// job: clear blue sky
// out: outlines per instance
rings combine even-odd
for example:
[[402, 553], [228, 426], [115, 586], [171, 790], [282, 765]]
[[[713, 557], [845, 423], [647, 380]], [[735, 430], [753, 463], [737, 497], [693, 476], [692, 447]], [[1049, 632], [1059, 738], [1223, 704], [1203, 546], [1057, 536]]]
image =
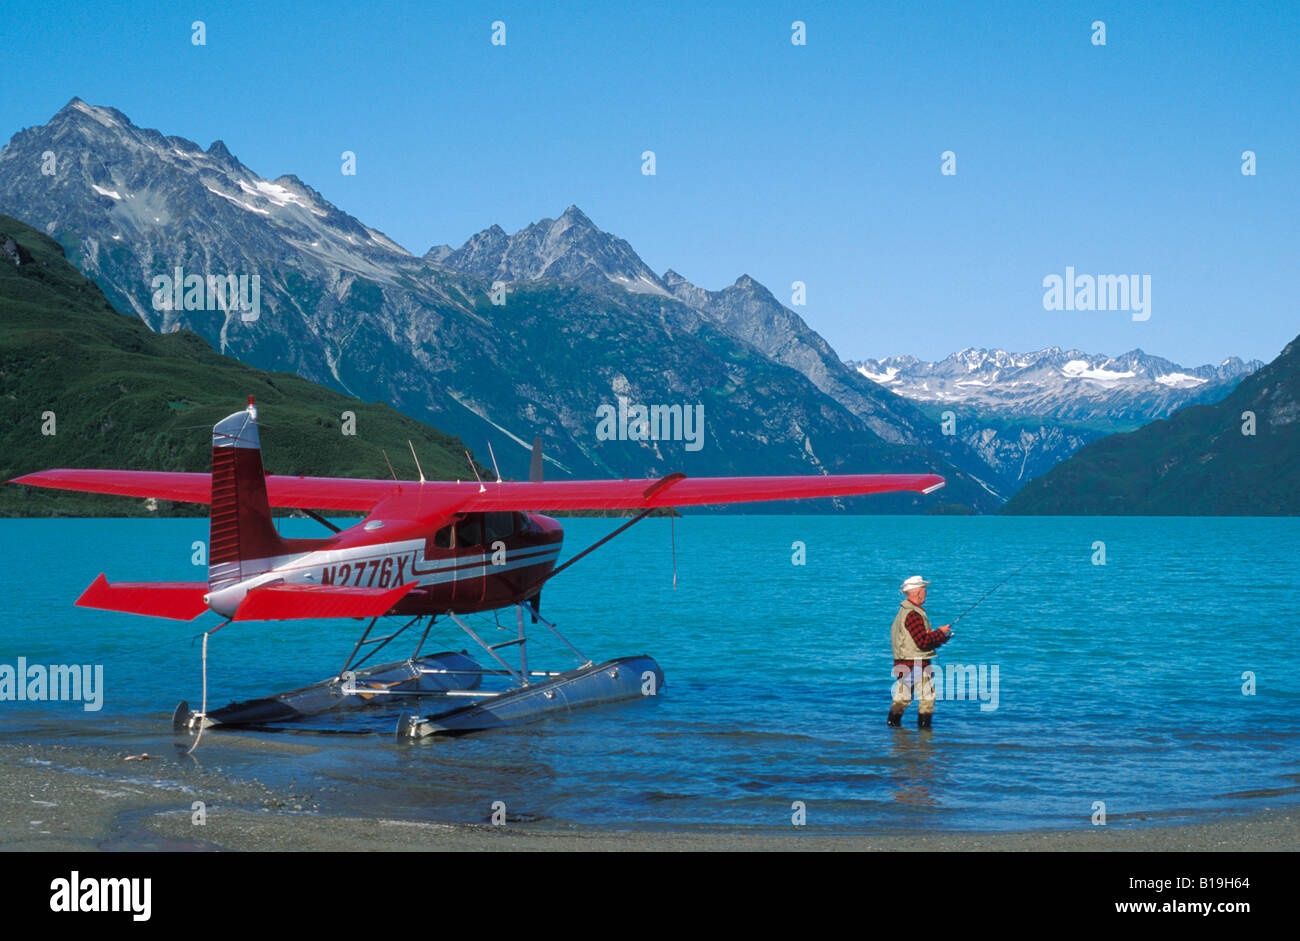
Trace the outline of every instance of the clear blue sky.
[[[342, 208], [417, 253], [497, 223], [511, 231], [577, 203], [599, 226], [627, 239], [656, 272], [671, 268], [710, 290], [750, 273], [788, 303], [790, 282], [806, 281], [808, 305], [797, 310], [846, 358], [904, 353], [936, 359], [964, 346], [1027, 349], [1058, 345], [1114, 354], [1137, 346], [1193, 366], [1235, 354], [1270, 359], [1300, 331], [1300, 133], [1300, 3], [825, 3], [795, 0], [782, 3], [410, 3], [130, 3], [104, 9], [34, 2], [8, 4], [0, 41], [6, 88], [0, 107], [0, 139], [47, 119], [73, 96], [122, 109], [135, 123], [207, 144], [220, 137], [242, 161], [267, 178], [293, 171]], [[1138, 324], [1123, 312], [1044, 311], [1042, 278], [1068, 265], [1087, 273], [1152, 275], [1152, 317]], [[641, 175], [640, 153], [656, 151], [658, 175]], [[1243, 150], [1257, 152], [1258, 176], [1241, 175]], [[208, 45], [192, 46], [190, 23], [205, 20]], [[357, 176], [339, 173], [343, 150], [357, 153]], [[957, 176], [939, 174], [944, 150], [957, 153]], [[490, 45], [491, 22], [506, 22], [506, 46]], [[796, 18], [807, 23], [807, 46], [789, 42]], [[1090, 23], [1105, 21], [1107, 45], [1092, 46]]]

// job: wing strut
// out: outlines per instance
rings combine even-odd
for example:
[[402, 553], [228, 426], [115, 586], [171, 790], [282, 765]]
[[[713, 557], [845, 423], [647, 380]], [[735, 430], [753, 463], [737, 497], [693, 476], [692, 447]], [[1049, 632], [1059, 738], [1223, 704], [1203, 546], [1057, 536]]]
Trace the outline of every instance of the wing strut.
[[329, 529], [336, 533], [341, 532], [341, 528], [334, 524], [324, 517], [309, 509], [303, 508], [296, 508], [301, 512], [312, 519], [320, 523]]
[[657, 507], [651, 507], [644, 510], [627, 522], [577, 554], [555, 569], [543, 580], [542, 584], [599, 547], [624, 531], [654, 511]]
[[[540, 584], [544, 583], [577, 561], [626, 530], [661, 506], [646, 508], [626, 523], [580, 552], [552, 571]], [[685, 473], [676, 472], [663, 477], [645, 489], [644, 496], [647, 500], [658, 491], [670, 486], [681, 480], [686, 478]], [[675, 546], [674, 549], [674, 589], [676, 586], [675, 559]], [[668, 507], [671, 515], [673, 508]]]

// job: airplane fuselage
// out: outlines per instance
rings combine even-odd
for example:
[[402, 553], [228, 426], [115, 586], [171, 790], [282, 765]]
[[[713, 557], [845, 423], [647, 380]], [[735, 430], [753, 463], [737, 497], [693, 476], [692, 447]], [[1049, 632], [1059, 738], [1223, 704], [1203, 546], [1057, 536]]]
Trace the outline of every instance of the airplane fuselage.
[[210, 592], [205, 599], [211, 610], [230, 618], [251, 589], [269, 585], [323, 585], [352, 588], [387, 589], [415, 582], [416, 586], [388, 612], [399, 615], [431, 615], [489, 610], [514, 604], [534, 596], [555, 565], [563, 543], [563, 529], [556, 519], [532, 512], [466, 513], [436, 531], [415, 521], [369, 520], [326, 539], [284, 540], [291, 552], [268, 558], [241, 561], [241, 578]]

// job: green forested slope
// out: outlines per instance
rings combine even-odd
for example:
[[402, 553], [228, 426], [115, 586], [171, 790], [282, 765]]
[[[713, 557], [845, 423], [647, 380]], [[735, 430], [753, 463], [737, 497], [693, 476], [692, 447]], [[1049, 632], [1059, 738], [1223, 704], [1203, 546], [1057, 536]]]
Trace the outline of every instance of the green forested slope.
[[[287, 373], [263, 372], [217, 352], [193, 332], [156, 335], [136, 318], [115, 312], [98, 288], [68, 263], [56, 242], [18, 221], [0, 214], [0, 480], [56, 466], [199, 471], [209, 470], [211, 425], [255, 396], [259, 406], [265, 467], [272, 474], [388, 477], [384, 448], [401, 478], [416, 476], [407, 441], [412, 440], [428, 478], [453, 479], [470, 475], [463, 445], [457, 439], [378, 403], [365, 403]], [[7, 485], [0, 487], [0, 515], [147, 515], [144, 501]], [[355, 436], [342, 434], [342, 414], [355, 412]], [[206, 507], [163, 506], [161, 511], [206, 513]], [[46, 412], [54, 412], [54, 435], [43, 434]]]

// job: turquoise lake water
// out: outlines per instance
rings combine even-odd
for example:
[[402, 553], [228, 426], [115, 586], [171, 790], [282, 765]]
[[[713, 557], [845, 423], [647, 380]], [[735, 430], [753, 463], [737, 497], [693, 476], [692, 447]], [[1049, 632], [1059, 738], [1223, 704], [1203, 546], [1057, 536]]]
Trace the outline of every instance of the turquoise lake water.
[[[1294, 643], [1300, 519], [701, 516], [676, 520], [677, 589], [668, 519], [646, 519], [560, 576], [545, 591], [543, 612], [595, 660], [644, 653], [658, 659], [668, 683], [659, 696], [505, 730], [414, 745], [393, 739], [391, 714], [354, 720], [371, 735], [291, 735], [315, 750], [293, 758], [258, 748], [221, 762], [224, 769], [329, 795], [326, 810], [479, 822], [500, 799], [518, 819], [603, 826], [789, 826], [794, 801], [803, 801], [809, 828], [998, 830], [1087, 826], [1099, 800], [1112, 823], [1149, 823], [1300, 803], [1300, 656]], [[190, 624], [78, 609], [72, 601], [103, 570], [113, 581], [200, 580], [190, 544], [207, 538], [206, 520], [2, 520], [0, 662], [103, 664], [106, 695], [103, 710], [92, 714], [75, 703], [0, 703], [0, 740], [169, 749], [168, 717], [177, 699], [200, 696], [199, 630], [220, 622], [211, 614]], [[938, 702], [933, 733], [918, 732], [910, 709], [901, 731], [886, 728], [892, 665], [888, 638], [902, 577], [917, 572], [932, 580], [927, 608], [935, 625], [944, 624], [1026, 560], [1030, 564], [962, 621], [936, 662], [984, 669], [985, 686], [963, 700]], [[231, 624], [210, 639], [210, 705], [277, 692], [334, 674], [357, 636], [356, 622]], [[614, 520], [566, 519], [566, 558], [619, 524]], [[573, 657], [540, 632], [529, 646], [532, 667], [569, 668]], [[467, 648], [465, 635], [439, 622], [425, 650]], [[474, 621], [493, 640], [509, 639], [514, 615], [503, 616], [498, 634], [490, 616]], [[288, 535], [316, 535], [316, 523], [286, 521]], [[805, 544], [806, 565], [791, 564], [795, 542]], [[1105, 543], [1105, 565], [1094, 564], [1097, 542]], [[270, 733], [224, 733], [223, 741]]]

